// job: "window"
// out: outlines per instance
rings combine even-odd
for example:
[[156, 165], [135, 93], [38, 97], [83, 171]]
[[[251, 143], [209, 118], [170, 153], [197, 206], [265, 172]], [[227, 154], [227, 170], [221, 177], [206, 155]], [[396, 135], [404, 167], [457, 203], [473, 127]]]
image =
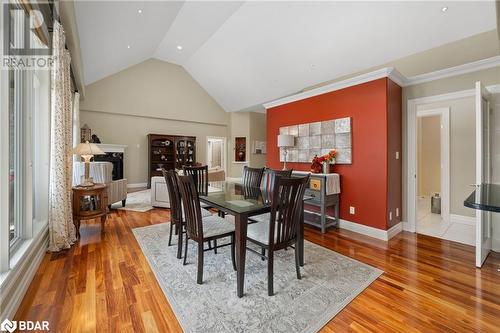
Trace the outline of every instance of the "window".
[[[8, 231], [5, 224], [0, 224], [2, 228], [1, 233], [8, 232], [9, 250], [8, 255], [11, 259], [24, 240], [29, 239], [36, 235], [46, 225], [48, 214], [48, 192], [50, 128], [49, 83], [50, 72], [45, 69], [12, 69], [2, 71], [1, 75], [7, 74], [7, 79], [2, 81], [2, 90], [7, 89], [5, 93], [8, 97], [8, 103], [3, 105], [8, 106], [8, 142], [0, 142], [5, 152], [8, 152], [8, 204]], [[24, 37], [22, 24], [13, 24], [11, 19], [9, 35], [11, 45], [22, 42]], [[41, 40], [34, 34], [30, 34], [30, 45], [40, 46]], [[2, 130], [7, 129], [2, 125]]]

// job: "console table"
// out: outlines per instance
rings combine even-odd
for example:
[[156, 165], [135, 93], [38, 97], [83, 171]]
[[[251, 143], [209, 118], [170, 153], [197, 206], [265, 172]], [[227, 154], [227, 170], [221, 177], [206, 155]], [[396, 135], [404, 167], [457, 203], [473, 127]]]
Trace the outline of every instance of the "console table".
[[[308, 172], [294, 171], [291, 176], [303, 177], [308, 174], [310, 175], [309, 186], [306, 190], [305, 196], [313, 198], [304, 203], [308, 205], [319, 207], [319, 213], [305, 209], [304, 216], [304, 223], [320, 228], [322, 233], [325, 233], [328, 227], [337, 226], [338, 228], [340, 218], [339, 211], [340, 182], [340, 178], [339, 174], [317, 174]], [[327, 207], [333, 207], [334, 211], [334, 216], [327, 216]]]

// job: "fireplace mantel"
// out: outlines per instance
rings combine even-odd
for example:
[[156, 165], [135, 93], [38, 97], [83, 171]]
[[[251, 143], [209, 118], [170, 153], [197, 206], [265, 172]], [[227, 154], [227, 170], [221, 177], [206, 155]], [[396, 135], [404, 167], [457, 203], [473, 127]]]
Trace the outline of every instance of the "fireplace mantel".
[[125, 148], [127, 148], [127, 145], [113, 144], [96, 144], [100, 149], [107, 153], [123, 153], [125, 152]]

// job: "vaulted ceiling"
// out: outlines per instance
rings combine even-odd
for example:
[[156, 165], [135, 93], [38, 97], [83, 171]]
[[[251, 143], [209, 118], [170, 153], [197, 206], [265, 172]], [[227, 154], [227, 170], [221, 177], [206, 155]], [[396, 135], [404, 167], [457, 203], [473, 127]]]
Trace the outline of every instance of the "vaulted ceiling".
[[440, 1], [402, 2], [341, 2], [283, 1], [275, 2], [253, 1], [244, 2], [228, 1], [77, 1], [75, 7], [82, 52], [85, 82], [89, 84], [152, 57], [183, 66], [226, 111], [240, 111], [298, 91], [306, 87], [369, 68], [486, 31], [496, 29], [495, 1], [447, 2]]

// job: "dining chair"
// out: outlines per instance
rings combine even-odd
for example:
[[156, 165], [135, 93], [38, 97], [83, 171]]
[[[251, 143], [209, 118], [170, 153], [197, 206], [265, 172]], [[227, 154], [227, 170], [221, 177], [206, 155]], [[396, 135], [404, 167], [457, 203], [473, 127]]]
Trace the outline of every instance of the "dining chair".
[[197, 190], [200, 195], [208, 195], [208, 188], [209, 184], [208, 179], [208, 165], [200, 166], [190, 166], [184, 165], [183, 168], [184, 175], [192, 175], [194, 180], [195, 186]]
[[[262, 184], [263, 194], [267, 196], [271, 201], [272, 199], [273, 185], [274, 187], [276, 177], [281, 177], [290, 178], [293, 170], [278, 170], [270, 169], [266, 168], [264, 172]], [[248, 218], [250, 222], [262, 222], [269, 221], [270, 213], [263, 213], [265, 214], [256, 215]]]
[[250, 248], [246, 249], [257, 254], [262, 258], [268, 260], [268, 296], [274, 295], [273, 277], [274, 261], [274, 252], [290, 247], [294, 248], [295, 254], [295, 262], [297, 278], [301, 280], [299, 256], [299, 229], [303, 212], [303, 198], [305, 190], [309, 180], [309, 176], [301, 178], [291, 178], [276, 176], [274, 180], [271, 204], [271, 211], [269, 220], [248, 225], [247, 230], [247, 240], [257, 245], [268, 252], [267, 256]]
[[[183, 168], [184, 175], [192, 175], [194, 180], [195, 186], [197, 190], [199, 195], [207, 195], [208, 193], [209, 182], [208, 179], [208, 165], [200, 165], [192, 166], [184, 165]], [[207, 209], [214, 208], [214, 207], [202, 202], [200, 203], [202, 208]], [[225, 217], [224, 212], [218, 210], [218, 215], [221, 217]], [[217, 253], [217, 241], [215, 240], [214, 253]]]
[[[180, 259], [182, 258], [182, 248], [183, 234], [185, 233], [184, 212], [182, 206], [177, 177], [177, 174], [175, 170], [169, 170], [161, 169], [165, 180], [169, 197], [170, 207], [170, 218], [171, 216], [170, 230], [168, 242], [168, 246], [171, 246], [172, 235], [175, 227], [175, 234], [178, 235], [178, 243], [177, 258]], [[206, 209], [201, 209], [202, 216], [204, 219], [213, 215]]]
[[245, 165], [243, 172], [243, 179], [242, 184], [243, 186], [254, 187], [260, 187], [264, 170], [264, 168], [253, 168], [246, 166]]
[[204, 252], [213, 249], [211, 248], [204, 249], [204, 242], [213, 241], [230, 236], [230, 242], [222, 245], [214, 245], [215, 249], [227, 246], [231, 246], [231, 258], [234, 270], [236, 270], [235, 255], [235, 225], [225, 219], [214, 215], [206, 219], [202, 219], [201, 208], [198, 194], [193, 177], [189, 174], [184, 176], [177, 176], [180, 190], [182, 203], [185, 213], [186, 230], [187, 234], [186, 240], [184, 244], [185, 248], [184, 253], [184, 260], [183, 264], [186, 265], [187, 261], [188, 245], [189, 240], [195, 241], [198, 245], [198, 256], [197, 279], [197, 284], [202, 284], [203, 278], [203, 272]]

